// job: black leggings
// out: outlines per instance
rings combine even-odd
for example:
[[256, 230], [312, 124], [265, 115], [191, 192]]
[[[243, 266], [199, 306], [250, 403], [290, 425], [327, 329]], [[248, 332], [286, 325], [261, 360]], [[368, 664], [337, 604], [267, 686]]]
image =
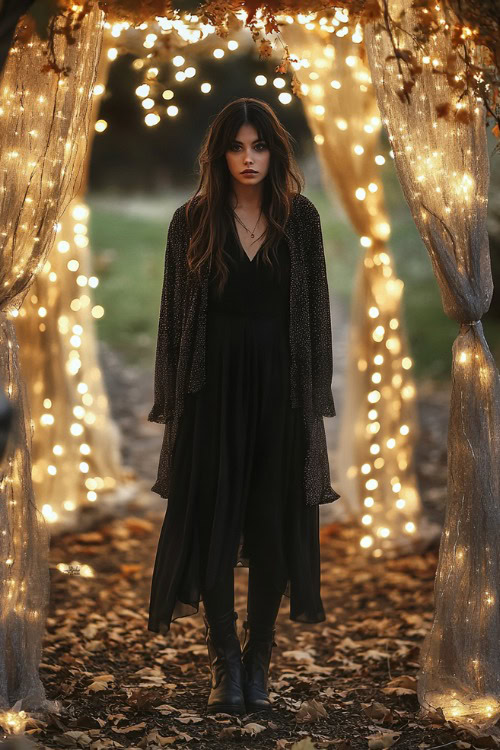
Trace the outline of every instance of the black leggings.
[[[280, 593], [274, 587], [269, 585], [269, 575], [266, 567], [249, 564], [249, 575], [247, 605], [247, 620], [254, 636], [269, 636], [275, 623], [284, 591]], [[227, 566], [224, 575], [220, 577], [218, 584], [209, 591], [202, 590], [203, 603], [206, 617], [209, 623], [214, 622], [229, 612], [234, 611], [234, 567]]]

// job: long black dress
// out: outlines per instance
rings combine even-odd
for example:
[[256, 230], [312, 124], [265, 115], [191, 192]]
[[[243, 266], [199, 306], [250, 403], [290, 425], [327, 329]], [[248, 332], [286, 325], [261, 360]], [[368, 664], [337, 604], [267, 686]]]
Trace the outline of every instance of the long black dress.
[[148, 629], [154, 632], [167, 633], [172, 620], [199, 612], [201, 576], [205, 576], [207, 589], [215, 584], [228, 565], [251, 565], [253, 560], [266, 565], [275, 587], [290, 598], [290, 619], [314, 624], [326, 620], [320, 592], [319, 506], [306, 506], [302, 484], [305, 447], [301, 411], [290, 407], [289, 291], [290, 262], [288, 245], [284, 237], [270, 255], [273, 269], [257, 254], [251, 261], [240, 244], [234, 223], [224, 250], [230, 273], [221, 297], [217, 296], [213, 268], [210, 277], [207, 316], [206, 376], [202, 390], [187, 394], [172, 456], [170, 495], [158, 545], [152, 580]]

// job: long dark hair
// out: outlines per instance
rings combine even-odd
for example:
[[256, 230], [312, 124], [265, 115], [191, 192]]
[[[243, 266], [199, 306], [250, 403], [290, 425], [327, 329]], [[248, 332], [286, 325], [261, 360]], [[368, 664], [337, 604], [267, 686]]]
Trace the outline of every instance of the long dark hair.
[[257, 253], [263, 260], [272, 266], [268, 252], [277, 245], [283, 234], [283, 230], [291, 210], [294, 192], [300, 193], [304, 185], [304, 179], [295, 160], [290, 142], [295, 140], [281, 124], [272, 108], [265, 102], [256, 98], [242, 97], [230, 102], [217, 114], [207, 130], [198, 155], [199, 181], [195, 194], [189, 200], [186, 207], [186, 217], [190, 231], [191, 239], [187, 252], [188, 269], [199, 275], [203, 263], [216, 264], [214, 269], [219, 280], [218, 289], [220, 293], [226, 282], [229, 269], [224, 261], [222, 252], [228, 233], [233, 231], [232, 225], [233, 217], [230, 203], [231, 177], [225, 156], [242, 125], [248, 123], [254, 126], [260, 139], [265, 141], [270, 151], [269, 170], [262, 183], [262, 214], [268, 219], [264, 242]]

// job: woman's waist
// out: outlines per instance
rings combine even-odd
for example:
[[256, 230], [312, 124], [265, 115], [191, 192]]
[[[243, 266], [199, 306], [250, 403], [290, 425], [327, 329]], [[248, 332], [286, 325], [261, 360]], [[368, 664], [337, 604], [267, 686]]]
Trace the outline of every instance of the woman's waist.
[[258, 319], [263, 318], [284, 319], [288, 319], [289, 311], [280, 309], [272, 308], [267, 309], [263, 308], [253, 309], [243, 309], [235, 307], [209, 307], [207, 314], [208, 317], [222, 317], [235, 318]]

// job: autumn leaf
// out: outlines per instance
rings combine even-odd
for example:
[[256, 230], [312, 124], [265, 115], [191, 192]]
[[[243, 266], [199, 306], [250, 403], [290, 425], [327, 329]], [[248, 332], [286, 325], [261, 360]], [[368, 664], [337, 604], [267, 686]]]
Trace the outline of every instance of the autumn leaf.
[[258, 734], [266, 729], [266, 726], [253, 722], [247, 724], [242, 727], [242, 732], [251, 736]]
[[77, 745], [90, 745], [92, 741], [91, 737], [86, 732], [74, 730], [75, 731], [71, 731], [63, 732], [61, 736], [62, 738], [66, 738], [66, 742], [64, 744], [72, 746]]
[[293, 659], [297, 661], [302, 662], [314, 663], [314, 657], [308, 652], [300, 650], [291, 650], [283, 652], [283, 657]]
[[203, 720], [203, 717], [197, 715], [193, 715], [186, 714], [179, 716], [175, 716], [174, 719], [181, 722], [182, 723], [186, 724], [195, 723], [199, 722]]
[[383, 750], [390, 747], [400, 738], [401, 732], [391, 732], [383, 732], [373, 735], [367, 736], [368, 742], [368, 746], [370, 750]]
[[109, 674], [104, 674], [95, 677], [93, 682], [89, 685], [86, 692], [98, 692], [109, 689], [108, 683], [114, 681], [114, 676]]
[[316, 750], [316, 746], [313, 743], [310, 737], [308, 737], [298, 742], [293, 744], [291, 750]]
[[391, 710], [382, 704], [373, 700], [371, 704], [361, 703], [362, 708], [364, 713], [370, 718], [375, 721], [379, 721], [383, 723], [392, 723], [393, 719], [393, 714]]
[[314, 699], [302, 702], [300, 707], [295, 716], [296, 721], [303, 722], [315, 721], [321, 718], [327, 717], [328, 713], [322, 704]]
[[272, 48], [271, 43], [266, 39], [262, 39], [259, 44], [259, 59], [265, 58], [269, 58], [272, 54]]
[[145, 722], [141, 722], [141, 723], [134, 725], [126, 727], [121, 728], [113, 727], [113, 732], [116, 732], [122, 734], [127, 734], [127, 733], [140, 731], [146, 727], [146, 723]]
[[416, 694], [417, 690], [417, 685], [416, 678], [408, 675], [403, 675], [395, 678], [389, 682], [385, 688], [382, 688], [382, 693], [400, 695]]

